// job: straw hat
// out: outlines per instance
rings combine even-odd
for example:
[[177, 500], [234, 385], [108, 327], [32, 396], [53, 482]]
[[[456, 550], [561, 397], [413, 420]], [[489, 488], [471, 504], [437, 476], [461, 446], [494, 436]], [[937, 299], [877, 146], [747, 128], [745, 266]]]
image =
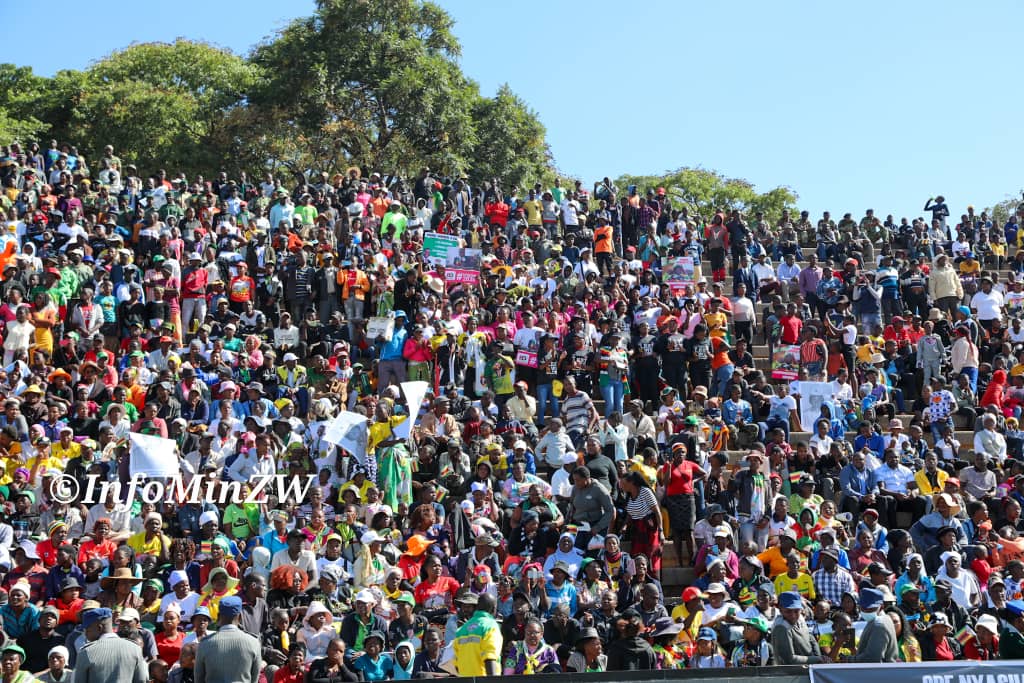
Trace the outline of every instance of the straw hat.
[[143, 579], [132, 574], [132, 570], [128, 568], [118, 568], [109, 576], [103, 577], [100, 582], [102, 590], [114, 590], [117, 582], [122, 581], [134, 585], [142, 583]]

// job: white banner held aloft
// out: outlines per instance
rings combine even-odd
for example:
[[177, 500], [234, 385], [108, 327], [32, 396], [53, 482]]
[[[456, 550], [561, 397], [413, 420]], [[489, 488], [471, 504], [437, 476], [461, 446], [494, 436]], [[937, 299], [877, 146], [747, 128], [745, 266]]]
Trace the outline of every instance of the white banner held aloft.
[[368, 437], [368, 418], [362, 415], [347, 411], [341, 411], [327, 426], [323, 436], [324, 440], [337, 445], [351, 453], [360, 463], [364, 463]]
[[428, 383], [424, 381], [415, 381], [411, 382], [401, 382], [400, 386], [406, 398], [410, 417], [394, 427], [394, 433], [397, 437], [405, 439], [409, 438], [412, 426], [417, 422], [421, 405], [429, 387]]
[[132, 477], [137, 475], [149, 478], [166, 477], [173, 477], [181, 472], [177, 455], [177, 443], [173, 440], [156, 436], [134, 433], [130, 433], [129, 437], [131, 446], [129, 464], [130, 468], [129, 472]]
[[821, 406], [834, 398], [835, 392], [832, 382], [799, 382], [800, 404], [800, 419], [803, 431], [816, 433], [815, 424], [821, 416]]

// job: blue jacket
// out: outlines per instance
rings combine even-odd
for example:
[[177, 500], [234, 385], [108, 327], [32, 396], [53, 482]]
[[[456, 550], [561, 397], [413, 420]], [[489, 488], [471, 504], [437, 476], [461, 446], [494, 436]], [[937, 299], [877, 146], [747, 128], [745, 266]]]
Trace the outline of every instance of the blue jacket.
[[840, 471], [840, 478], [841, 488], [844, 495], [860, 500], [862, 496], [869, 494], [877, 494], [879, 489], [877, 479], [874, 473], [866, 468], [862, 471], [858, 471], [852, 464], [848, 464]]
[[402, 352], [407, 336], [407, 331], [403, 328], [395, 330], [390, 341], [386, 341], [381, 345], [379, 360], [383, 361], [392, 360], [403, 360]]

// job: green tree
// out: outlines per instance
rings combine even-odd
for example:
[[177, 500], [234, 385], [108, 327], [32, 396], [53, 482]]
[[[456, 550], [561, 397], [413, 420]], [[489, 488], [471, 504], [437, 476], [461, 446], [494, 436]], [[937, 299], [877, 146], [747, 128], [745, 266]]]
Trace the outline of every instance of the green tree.
[[717, 210], [729, 211], [735, 209], [747, 212], [763, 211], [769, 220], [778, 219], [783, 209], [794, 210], [798, 197], [791, 188], [781, 186], [760, 194], [749, 181], [741, 179], [729, 178], [715, 171], [699, 168], [684, 167], [660, 176], [623, 176], [616, 180], [616, 184], [624, 194], [628, 186], [634, 185], [641, 194], [658, 187], [664, 187], [674, 206], [687, 208], [690, 212], [708, 219]]
[[315, 15], [294, 21], [274, 38], [256, 49], [252, 59], [266, 76], [252, 94], [251, 103], [260, 109], [255, 118], [279, 127], [279, 134], [294, 137], [279, 146], [289, 153], [280, 161], [294, 170], [337, 170], [352, 164], [408, 172], [425, 163], [453, 169], [464, 165], [476, 141], [470, 107], [477, 96], [477, 86], [466, 79], [455, 61], [461, 50], [452, 32], [453, 19], [435, 4], [418, 0], [397, 0], [387, 3], [358, 0], [318, 0]]
[[[1011, 196], [1007, 196], [1007, 198], [985, 209], [996, 225], [1001, 226], [1006, 222], [1011, 215], [1018, 214], [1018, 220], [1024, 217], [1024, 201], [1019, 197]], [[1021, 191], [1021, 197], [1024, 197], [1024, 191]]]
[[48, 125], [38, 118], [34, 105], [44, 90], [47, 79], [33, 74], [31, 67], [19, 67], [13, 64], [5, 63], [0, 65], [0, 144], [6, 145], [16, 141], [25, 142], [35, 139], [47, 129]]
[[515, 186], [523, 187], [529, 181], [541, 179], [547, 175], [551, 157], [545, 138], [545, 129], [534, 112], [504, 83], [493, 98], [479, 97], [472, 111], [477, 140], [473, 153], [473, 161], [469, 174], [470, 182], [477, 183], [499, 177], [506, 191]]
[[149, 43], [133, 45], [98, 62], [87, 71], [66, 134], [81, 147], [94, 153], [106, 144], [113, 144], [125, 162], [132, 162], [147, 170], [163, 167], [188, 173], [205, 172], [218, 168], [225, 151], [212, 145], [212, 134], [232, 110], [244, 105], [246, 92], [256, 80], [256, 68], [237, 55], [208, 44], [180, 39], [172, 43]]

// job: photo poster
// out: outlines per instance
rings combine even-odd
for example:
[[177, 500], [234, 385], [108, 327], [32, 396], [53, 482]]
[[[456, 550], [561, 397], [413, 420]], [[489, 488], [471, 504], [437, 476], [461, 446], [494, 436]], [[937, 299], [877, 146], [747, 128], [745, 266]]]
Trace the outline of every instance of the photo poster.
[[463, 283], [476, 286], [479, 282], [482, 257], [482, 250], [456, 246], [447, 250], [446, 259], [444, 263], [445, 269], [445, 278], [447, 283]]
[[822, 405], [832, 400], [834, 393], [832, 382], [800, 382], [798, 390], [800, 394], [800, 418], [803, 431], [815, 433], [814, 423], [820, 418]]
[[799, 345], [783, 345], [775, 347], [773, 352], [772, 361], [772, 379], [790, 381], [797, 379], [799, 374], [800, 360], [800, 349]]
[[664, 283], [668, 284], [674, 295], [678, 295], [686, 286], [694, 286], [696, 281], [699, 277], [698, 267], [691, 255], [681, 257], [666, 257], [662, 259], [662, 279]]
[[468, 248], [461, 246], [458, 236], [429, 232], [424, 234], [422, 259], [424, 263], [444, 267], [446, 283], [462, 283], [470, 285], [475, 285], [479, 283], [482, 258], [482, 250]]
[[394, 331], [394, 319], [386, 316], [372, 317], [367, 320], [367, 339], [372, 340], [376, 339], [378, 336], [382, 336], [386, 341], [390, 341]]
[[424, 263], [447, 266], [448, 252], [451, 250], [458, 250], [460, 246], [458, 237], [453, 235], [448, 235], [432, 232], [424, 233], [422, 258]]

